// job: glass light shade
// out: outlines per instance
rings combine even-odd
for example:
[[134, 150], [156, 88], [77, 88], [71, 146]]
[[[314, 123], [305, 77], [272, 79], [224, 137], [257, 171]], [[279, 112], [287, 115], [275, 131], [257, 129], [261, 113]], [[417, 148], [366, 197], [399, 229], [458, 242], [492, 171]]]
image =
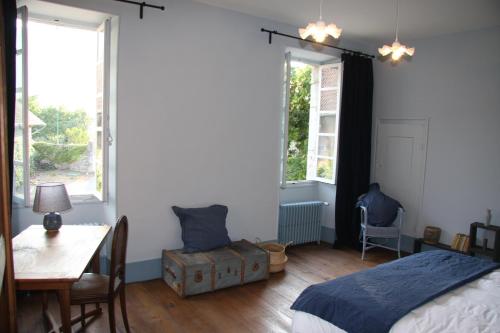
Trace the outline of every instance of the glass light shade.
[[384, 47], [378, 49], [379, 53], [383, 56], [386, 56], [392, 52], [392, 50], [390, 46], [386, 45], [382, 46]]
[[37, 185], [36, 190], [33, 207], [33, 212], [42, 213], [60, 212], [68, 210], [72, 208], [68, 194], [64, 184], [60, 183], [47, 183], [43, 184]]
[[395, 61], [399, 60], [405, 53], [409, 56], [413, 56], [415, 51], [415, 48], [410, 48], [402, 44], [397, 40], [393, 42], [392, 46], [385, 45], [381, 48], [377, 49], [382, 56], [386, 56], [392, 53], [391, 58]]
[[336, 39], [340, 37], [342, 29], [338, 28], [335, 24], [331, 24], [327, 25], [324, 21], [320, 20], [314, 23], [310, 23], [304, 28], [299, 28], [299, 34], [302, 39], [306, 39], [307, 37], [312, 36], [316, 42], [323, 42], [326, 38], [329, 35]]

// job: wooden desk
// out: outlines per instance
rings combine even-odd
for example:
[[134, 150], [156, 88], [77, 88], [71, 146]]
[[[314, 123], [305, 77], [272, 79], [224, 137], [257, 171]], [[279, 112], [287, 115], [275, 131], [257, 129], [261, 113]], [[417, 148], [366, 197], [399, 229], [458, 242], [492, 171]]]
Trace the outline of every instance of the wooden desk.
[[62, 328], [65, 333], [72, 332], [71, 325], [70, 292], [72, 284], [79, 280], [85, 269], [92, 260], [93, 271], [99, 270], [99, 252], [111, 228], [110, 226], [63, 225], [58, 232], [48, 232], [40, 225], [31, 225], [13, 239], [13, 252], [16, 290], [53, 290], [57, 292], [61, 314]]

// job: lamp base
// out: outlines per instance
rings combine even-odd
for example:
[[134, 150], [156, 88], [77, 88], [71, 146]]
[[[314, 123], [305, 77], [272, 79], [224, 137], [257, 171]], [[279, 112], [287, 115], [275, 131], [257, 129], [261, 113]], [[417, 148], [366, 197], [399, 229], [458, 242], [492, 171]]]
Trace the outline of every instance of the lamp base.
[[62, 219], [60, 214], [56, 212], [51, 212], [44, 215], [43, 225], [46, 230], [49, 231], [55, 231], [59, 230], [62, 225]]

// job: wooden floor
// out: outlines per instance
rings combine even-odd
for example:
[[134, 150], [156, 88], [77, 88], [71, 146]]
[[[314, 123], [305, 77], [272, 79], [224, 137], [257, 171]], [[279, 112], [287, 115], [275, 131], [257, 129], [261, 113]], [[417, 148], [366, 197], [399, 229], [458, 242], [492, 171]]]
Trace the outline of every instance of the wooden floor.
[[[360, 253], [353, 250], [337, 250], [325, 245], [305, 245], [290, 248], [286, 251], [289, 257], [286, 272], [272, 274], [269, 280], [226, 289], [211, 293], [181, 299], [161, 280], [127, 284], [126, 288], [128, 315], [132, 332], [239, 332], [290, 332], [293, 312], [290, 307], [301, 291], [311, 284], [318, 283], [371, 267], [396, 258], [394, 252], [375, 249], [368, 252], [367, 258], [363, 263], [360, 259]], [[20, 333], [36, 333], [45, 331], [42, 318], [40, 296], [35, 293], [18, 297], [18, 321]], [[79, 323], [72, 328], [76, 331], [91, 332], [109, 332], [106, 308], [104, 313], [82, 330]], [[125, 332], [117, 301], [117, 332]], [[53, 314], [58, 318], [58, 305], [55, 298], [50, 298], [50, 307]], [[78, 313], [79, 307], [73, 307], [74, 314]]]

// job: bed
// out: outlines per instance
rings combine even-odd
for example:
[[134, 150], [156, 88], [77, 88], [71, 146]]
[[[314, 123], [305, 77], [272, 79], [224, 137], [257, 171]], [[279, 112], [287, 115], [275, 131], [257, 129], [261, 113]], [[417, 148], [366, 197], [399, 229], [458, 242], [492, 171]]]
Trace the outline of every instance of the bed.
[[[420, 332], [424, 333], [441, 332], [500, 332], [500, 265], [447, 251], [428, 251], [368, 270], [310, 287], [304, 291], [291, 308], [295, 310], [292, 326], [293, 333], [308, 333], [312, 332], [327, 333], [388, 332], [393, 333]], [[391, 276], [383, 274], [389, 271], [396, 280], [399, 274], [409, 280], [391, 287]], [[414, 300], [402, 300], [393, 296], [399, 294], [406, 298], [416, 292], [418, 296], [410, 297]], [[428, 271], [429, 281], [417, 282], [426, 278], [419, 270]], [[364, 291], [358, 294], [353, 288], [357, 285]], [[409, 278], [413, 273], [415, 277], [414, 282]], [[379, 323], [376, 317], [385, 317]], [[479, 263], [476, 268], [471, 268], [475, 263]], [[399, 317], [392, 314], [399, 311]], [[369, 309], [377, 305], [377, 310]], [[447, 278], [452, 283], [444, 282]], [[381, 275], [383, 280], [377, 280]]]

